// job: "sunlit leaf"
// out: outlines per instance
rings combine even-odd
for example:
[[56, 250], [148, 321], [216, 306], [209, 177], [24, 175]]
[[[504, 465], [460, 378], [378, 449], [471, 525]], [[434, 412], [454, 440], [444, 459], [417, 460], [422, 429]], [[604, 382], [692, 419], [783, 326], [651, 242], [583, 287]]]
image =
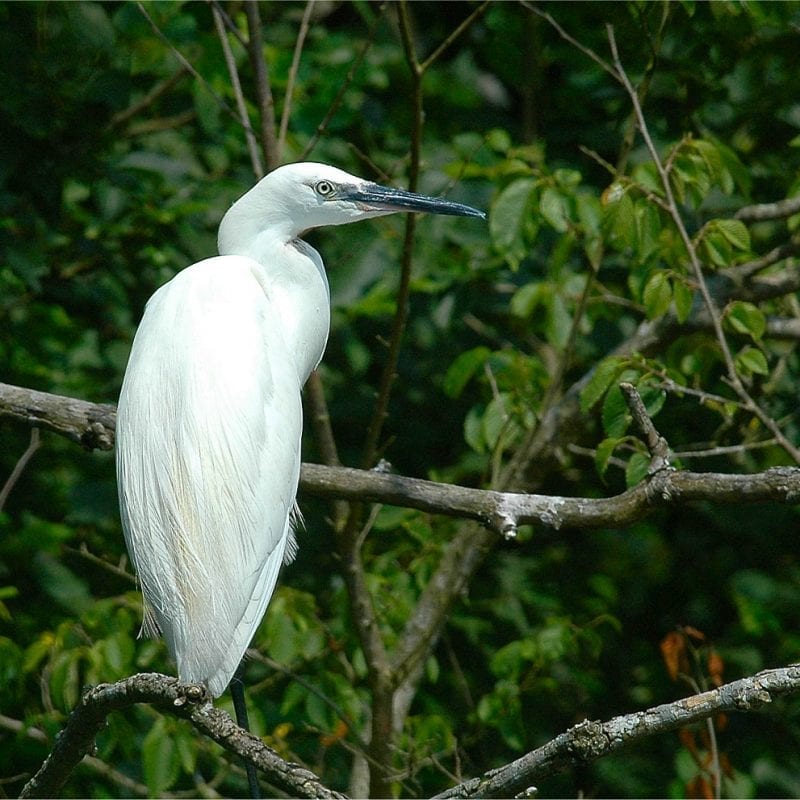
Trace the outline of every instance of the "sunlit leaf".
[[749, 377], [754, 374], [761, 375], [769, 375], [769, 369], [766, 357], [762, 351], [754, 347], [746, 346], [735, 356], [735, 362], [738, 372], [745, 377]]
[[672, 302], [672, 288], [668, 277], [664, 271], [658, 271], [653, 274], [645, 285], [643, 293], [643, 299], [646, 313], [648, 318], [651, 319], [661, 316], [667, 312]]
[[586, 413], [601, 399], [611, 384], [624, 368], [627, 359], [616, 357], [609, 357], [600, 362], [595, 368], [591, 378], [581, 392], [580, 400], [582, 413]]
[[443, 382], [443, 390], [448, 397], [456, 398], [460, 395], [467, 383], [477, 371], [483, 366], [491, 351], [486, 346], [479, 346], [460, 354], [448, 369]]
[[751, 303], [743, 301], [735, 301], [726, 306], [724, 320], [736, 332], [750, 335], [756, 341], [761, 339], [766, 329], [766, 318], [764, 314], [758, 307]]
[[551, 187], [547, 187], [543, 192], [539, 204], [539, 210], [544, 219], [557, 231], [562, 233], [567, 231], [569, 226], [569, 215], [566, 201], [563, 195], [555, 189]]
[[492, 240], [497, 250], [505, 256], [515, 268], [527, 252], [531, 242], [525, 233], [531, 231], [534, 223], [532, 213], [532, 201], [537, 184], [533, 178], [521, 178], [514, 181], [504, 189], [492, 205], [489, 217], [489, 229]]

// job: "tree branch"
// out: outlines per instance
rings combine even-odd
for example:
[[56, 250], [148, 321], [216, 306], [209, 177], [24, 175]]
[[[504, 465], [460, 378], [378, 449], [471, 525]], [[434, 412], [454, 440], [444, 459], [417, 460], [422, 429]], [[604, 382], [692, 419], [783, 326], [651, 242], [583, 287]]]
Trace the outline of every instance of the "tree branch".
[[57, 738], [54, 748], [38, 772], [25, 786], [19, 797], [56, 797], [75, 767], [93, 748], [96, 736], [104, 726], [106, 718], [112, 711], [125, 709], [137, 703], [150, 703], [165, 712], [189, 721], [199, 732], [215, 741], [225, 749], [252, 763], [265, 774], [272, 785], [294, 797], [313, 798], [340, 798], [344, 796], [322, 785], [317, 776], [301, 766], [284, 761], [257, 737], [239, 728], [227, 713], [212, 706], [204, 687], [182, 683], [175, 678], [154, 673], [136, 675], [112, 684], [102, 684], [87, 691], [69, 717], [66, 725]]
[[584, 721], [537, 749], [509, 764], [462, 783], [436, 796], [440, 798], [504, 797], [525, 796], [534, 781], [563, 770], [589, 763], [649, 736], [673, 730], [688, 724], [701, 721], [721, 712], [750, 712], [770, 703], [776, 698], [800, 691], [800, 664], [787, 667], [767, 670], [754, 676], [735, 681], [715, 689], [646, 710], [616, 717], [606, 722]]
[[800, 196], [798, 196], [775, 202], [744, 207], [736, 211], [735, 218], [745, 222], [753, 222], [785, 218], [800, 212]]
[[248, 24], [248, 52], [251, 66], [255, 78], [257, 99], [260, 112], [261, 130], [261, 142], [264, 152], [267, 172], [280, 165], [280, 155], [278, 151], [276, 134], [274, 102], [264, 55], [263, 39], [261, 25], [260, 13], [256, 2], [246, 2], [244, 6]]
[[3, 509], [10, 493], [41, 444], [39, 430], [38, 428], [33, 428], [30, 435], [30, 441], [28, 446], [18, 460], [10, 476], [0, 490], [0, 512]]
[[[724, 503], [765, 502], [800, 503], [800, 468], [775, 468], [749, 475], [668, 471], [654, 475], [647, 481], [619, 495], [608, 498], [590, 499], [475, 489], [397, 475], [380, 471], [304, 463], [301, 472], [300, 490], [324, 499], [382, 503], [476, 521], [494, 533], [513, 539], [519, 524], [535, 524], [558, 530], [563, 528], [580, 529], [629, 525], [650, 513], [653, 508], [679, 502], [700, 500]], [[101, 405], [0, 383], [0, 415], [30, 425], [55, 431], [85, 446], [112, 449], [116, 411], [112, 405]], [[104, 444], [85, 444], [94, 438]]]
[[293, 100], [294, 87], [298, 72], [302, 51], [308, 32], [311, 15], [314, 8], [314, 0], [307, 0], [296, 42], [291, 65], [288, 75], [283, 108], [280, 122], [277, 146], [277, 153], [278, 159], [282, 160]]
[[305, 160], [313, 150], [340, 106], [346, 92], [350, 86], [373, 42], [379, 24], [388, 6], [388, 2], [383, 2], [379, 7], [361, 50], [353, 61], [337, 93], [328, 110], [301, 154], [300, 160]]
[[682, 218], [671, 187], [668, 167], [662, 162], [652, 139], [638, 96], [625, 71], [620, 58], [612, 25], [605, 25], [615, 68], [628, 94], [637, 117], [639, 129], [651, 158], [657, 170], [672, 221], [685, 247], [693, 275], [711, 321], [726, 368], [728, 383], [745, 404], [750, 412], [759, 419], [796, 463], [800, 463], [800, 450], [786, 438], [778, 425], [749, 394], [737, 372], [733, 356], [722, 326], [722, 319], [718, 307], [706, 281], [697, 252]]
[[256, 138], [251, 126], [234, 56], [229, 43], [222, 11], [215, 2], [211, 6], [215, 25], [224, 56], [236, 102], [238, 112], [245, 130], [245, 138], [254, 174], [259, 178], [263, 176], [264, 171], [258, 149]]
[[97, 404], [67, 397], [0, 383], [0, 418], [9, 418], [35, 428], [50, 430], [88, 449], [111, 450], [114, 445], [116, 414], [116, 407], [109, 404]]

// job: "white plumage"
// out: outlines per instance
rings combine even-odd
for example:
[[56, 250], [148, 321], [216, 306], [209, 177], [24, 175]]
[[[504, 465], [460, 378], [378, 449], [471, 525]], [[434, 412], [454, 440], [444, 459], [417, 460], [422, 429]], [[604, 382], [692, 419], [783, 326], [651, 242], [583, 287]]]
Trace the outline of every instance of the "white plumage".
[[152, 295], [136, 334], [119, 401], [117, 421], [117, 467], [121, 516], [127, 545], [145, 597], [145, 632], [162, 632], [183, 681], [205, 683], [215, 697], [225, 690], [266, 610], [281, 564], [292, 559], [296, 548], [291, 519], [299, 476], [302, 421], [301, 388], [323, 355], [329, 328], [329, 291], [323, 263], [317, 251], [296, 237], [308, 229], [406, 210], [473, 216], [483, 215], [467, 206], [378, 186], [322, 164], [302, 163], [282, 167], [269, 174], [232, 206], [220, 224], [219, 255], [188, 267]]

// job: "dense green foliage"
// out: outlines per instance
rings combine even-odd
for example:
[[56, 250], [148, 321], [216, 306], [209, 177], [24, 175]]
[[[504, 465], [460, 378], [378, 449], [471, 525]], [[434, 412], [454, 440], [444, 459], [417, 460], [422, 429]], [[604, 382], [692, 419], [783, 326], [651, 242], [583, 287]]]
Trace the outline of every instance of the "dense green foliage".
[[[541, 17], [517, 3], [495, 3], [443, 52], [424, 75], [420, 189], [489, 209], [489, 223], [435, 217], [417, 222], [409, 319], [381, 451], [399, 473], [474, 486], [509, 486], [504, 470], [551, 408], [564, 408], [564, 423], [521, 471], [527, 490], [587, 497], [611, 495], [644, 478], [649, 460], [615, 387], [621, 378], [635, 382], [682, 468], [748, 473], [793, 461], [732, 388], [720, 343], [700, 310], [697, 282], [624, 88]], [[115, 402], [134, 329], [148, 295], [185, 265], [215, 252], [215, 226], [230, 203], [255, 181], [209, 3], [146, 4], [157, 32], [135, 3], [1, 3], [0, 9], [0, 380], [97, 402]], [[800, 660], [800, 575], [796, 507], [678, 506], [627, 529], [594, 531], [523, 530], [515, 542], [498, 542], [459, 601], [432, 654], [396, 743], [396, 793], [421, 797], [513, 759], [586, 717], [603, 718], [668, 701], [692, 689], [671, 681], [658, 644], [679, 626], [693, 626], [694, 679], [700, 686]], [[739, 207], [800, 194], [799, 5], [630, 3], [551, 4], [544, 7], [579, 42], [610, 62], [606, 23], [613, 24], [622, 62], [636, 86], [657, 151], [670, 168], [671, 186], [722, 316], [724, 333], [741, 383], [791, 444], [800, 445], [797, 282], [784, 291], [763, 289], [797, 273], [790, 256], [748, 276], [735, 267], [797, 239], [800, 215], [747, 225], [732, 216]], [[142, 606], [126, 561], [116, 505], [113, 459], [44, 433], [42, 445], [0, 511], [0, 743], [4, 790], [13, 795], [50, 749], [47, 741], [12, 730], [14, 719], [54, 736], [85, 686], [142, 671], [173, 671], [162, 643], [136, 639]], [[365, 657], [353, 626], [324, 503], [301, 495], [307, 525], [297, 562], [287, 569], [254, 644], [269, 660], [250, 661], [254, 729], [285, 757], [304, 762], [330, 786], [347, 792], [356, 752], [368, 736], [370, 693]], [[358, 2], [323, 7], [312, 20], [294, 86], [284, 160], [313, 159], [404, 186], [413, 124], [412, 84], [394, 7]], [[341, 460], [359, 466], [395, 310], [405, 219], [392, 217], [311, 235], [326, 261], [332, 286], [333, 328], [321, 372]], [[68, 796], [126, 796], [141, 791], [242, 792], [244, 778], [185, 724], [143, 707], [110, 717], [95, 754], [134, 785], [89, 763], [67, 785]], [[369, 584], [386, 645], [391, 649], [460, 521], [383, 506], [363, 546]], [[718, 722], [727, 796], [800, 796], [800, 703], [796, 698], [764, 712]], [[710, 785], [702, 753], [694, 758], [688, 737], [667, 735], [548, 782], [542, 793], [680, 797], [701, 793]], [[277, 114], [281, 115], [303, 3], [262, 3], [265, 49]], [[411, 3], [417, 54], [424, 60], [477, 6], [460, 3]], [[4, 420], [0, 429], [0, 481], [5, 481], [28, 444], [29, 430]], [[254, 81], [243, 47], [231, 36], [254, 129], [258, 129]], [[228, 9], [243, 34], [247, 27], [239, 4]], [[198, 75], [181, 70], [173, 50], [183, 53]], [[320, 458], [309, 431], [305, 459]], [[319, 138], [314, 133], [335, 103], [334, 113]], [[637, 339], [648, 319], [657, 335]]]

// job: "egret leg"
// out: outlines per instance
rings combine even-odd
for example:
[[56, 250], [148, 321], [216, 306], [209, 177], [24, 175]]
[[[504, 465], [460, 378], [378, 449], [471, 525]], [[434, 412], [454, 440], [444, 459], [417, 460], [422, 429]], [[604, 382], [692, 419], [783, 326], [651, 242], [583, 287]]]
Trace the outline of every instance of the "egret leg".
[[[242, 659], [233, 677], [229, 686], [236, 716], [237, 724], [246, 731], [250, 732], [243, 677], [245, 665]], [[250, 761], [244, 761], [251, 800], [257, 800], [261, 797], [256, 768]]]

